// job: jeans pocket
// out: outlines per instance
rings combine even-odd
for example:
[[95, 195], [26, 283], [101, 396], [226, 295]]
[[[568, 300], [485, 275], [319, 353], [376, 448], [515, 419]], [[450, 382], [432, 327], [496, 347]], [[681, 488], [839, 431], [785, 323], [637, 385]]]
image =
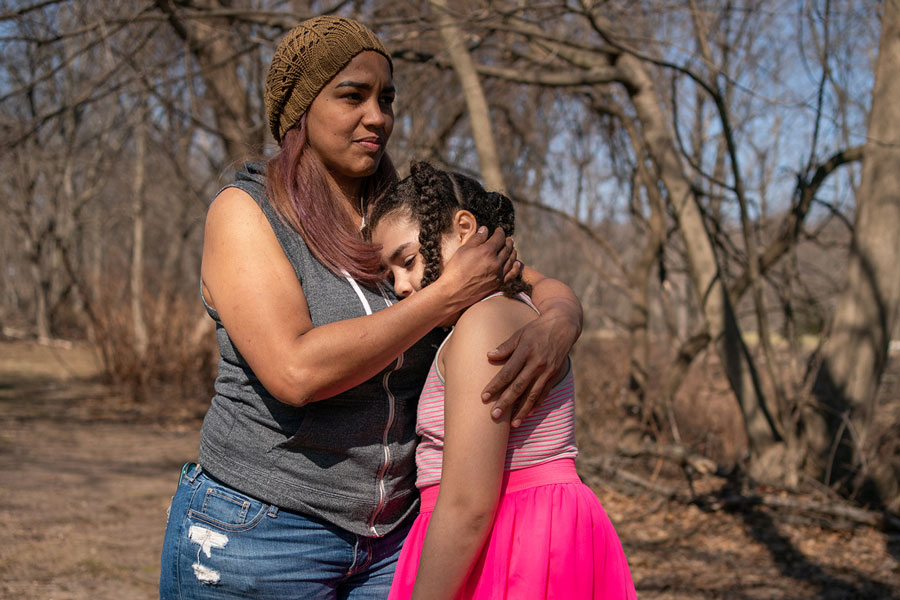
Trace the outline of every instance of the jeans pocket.
[[237, 532], [249, 530], [258, 525], [269, 509], [269, 505], [210, 479], [204, 476], [207, 481], [194, 496], [188, 515], [191, 519], [199, 521], [222, 530]]

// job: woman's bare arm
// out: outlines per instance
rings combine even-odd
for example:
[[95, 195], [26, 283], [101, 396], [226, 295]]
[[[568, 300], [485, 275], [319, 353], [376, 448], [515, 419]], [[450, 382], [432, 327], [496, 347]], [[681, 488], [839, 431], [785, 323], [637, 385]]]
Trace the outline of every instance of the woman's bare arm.
[[487, 234], [481, 234], [477, 243], [461, 248], [438, 281], [407, 299], [372, 315], [313, 327], [303, 291], [265, 216], [250, 196], [241, 190], [229, 187], [219, 195], [209, 209], [206, 224], [201, 274], [204, 293], [208, 301], [217, 311], [230, 337], [267, 390], [280, 401], [296, 406], [330, 397], [361, 383], [376, 374], [448, 316], [458, 312], [496, 287], [498, 273], [507, 260], [510, 250], [501, 233], [487, 240]]
[[493, 411], [495, 418], [505, 413], [518, 399], [512, 418], [512, 426], [517, 427], [539, 401], [543, 399], [555, 383], [561, 370], [566, 368], [568, 354], [582, 332], [583, 314], [581, 304], [570, 288], [562, 282], [545, 276], [531, 268], [525, 267], [522, 278], [533, 286], [532, 299], [541, 313], [540, 317], [517, 331], [502, 344], [488, 353], [489, 360], [506, 363], [483, 390], [482, 398], [486, 403], [494, 400]]

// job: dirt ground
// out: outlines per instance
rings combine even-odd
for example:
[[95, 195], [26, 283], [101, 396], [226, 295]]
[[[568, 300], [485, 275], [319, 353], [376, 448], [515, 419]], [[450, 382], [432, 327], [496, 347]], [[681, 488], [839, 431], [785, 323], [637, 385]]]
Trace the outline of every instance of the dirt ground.
[[[39, 345], [25, 342], [0, 342], [0, 486], [5, 500], [0, 506], [0, 597], [25, 600], [146, 599], [157, 597], [158, 561], [167, 508], [182, 462], [195, 458], [203, 403], [172, 402], [159, 397], [137, 404], [90, 380], [97, 368], [84, 348]], [[641, 599], [734, 598], [900, 598], [900, 534], [866, 526], [818, 522], [804, 516], [757, 507], [711, 513], [691, 504], [674, 501], [636, 486], [591, 475], [589, 479], [620, 534]]]

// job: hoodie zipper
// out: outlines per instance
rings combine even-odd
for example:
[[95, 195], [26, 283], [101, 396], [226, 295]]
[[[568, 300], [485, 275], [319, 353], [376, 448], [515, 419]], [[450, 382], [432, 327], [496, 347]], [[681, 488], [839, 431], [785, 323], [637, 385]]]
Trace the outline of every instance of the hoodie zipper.
[[[377, 485], [378, 502], [368, 522], [368, 527], [374, 537], [378, 537], [380, 535], [375, 527], [375, 522], [385, 506], [387, 494], [384, 479], [388, 467], [391, 461], [391, 454], [389, 444], [389, 433], [394, 423], [396, 407], [395, 397], [391, 391], [389, 385], [390, 375], [403, 365], [405, 353], [401, 353], [394, 364], [393, 368], [386, 372], [382, 379], [382, 386], [388, 402], [388, 415], [382, 437], [382, 450], [383, 460], [376, 479]], [[362, 304], [367, 315], [372, 315], [371, 307], [363, 292], [356, 281], [351, 278], [345, 270], [344, 275], [356, 293]], [[391, 306], [392, 302], [385, 294], [383, 289], [379, 285], [379, 291], [387, 307]]]
[[395, 417], [395, 398], [389, 387], [389, 380], [392, 373], [400, 368], [403, 364], [405, 354], [401, 354], [398, 358], [392, 370], [385, 373], [382, 380], [382, 384], [388, 401], [388, 417], [385, 428], [383, 432], [382, 444], [383, 454], [383, 464], [377, 476], [379, 500], [375, 510], [372, 515], [369, 522], [369, 528], [374, 536], [379, 536], [374, 524], [384, 507], [386, 502], [386, 490], [384, 482], [384, 477], [391, 460], [391, 455], [388, 438], [390, 430], [393, 425]]

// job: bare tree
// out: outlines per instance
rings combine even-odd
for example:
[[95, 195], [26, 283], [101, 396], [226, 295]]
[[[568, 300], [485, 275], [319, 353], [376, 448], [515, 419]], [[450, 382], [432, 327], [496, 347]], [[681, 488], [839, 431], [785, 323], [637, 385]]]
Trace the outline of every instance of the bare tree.
[[[627, 100], [624, 116], [633, 120], [634, 165], [649, 157], [652, 177], [641, 180], [648, 192], [661, 185], [669, 213], [678, 229], [703, 323], [684, 343], [668, 380], [667, 392], [671, 395], [694, 358], [709, 341], [719, 356], [742, 411], [751, 450], [750, 470], [759, 477], [795, 481], [804, 452], [797, 453], [793, 413], [769, 338], [771, 329], [764, 286], [766, 274], [805, 236], [804, 224], [822, 184], [843, 165], [860, 160], [859, 147], [843, 149], [818, 164], [811, 156], [790, 197], [790, 206], [779, 223], [767, 225], [776, 235], [763, 240], [759, 215], [771, 220], [767, 204], [754, 202], [747, 190], [739, 140], [746, 135], [736, 94], [738, 73], [729, 62], [758, 60], [752, 53], [757, 45], [737, 46], [769, 13], [742, 11], [743, 18], [722, 8], [723, 27], [737, 31], [733, 38], [710, 38], [712, 8], [686, 1], [683, 14], [690, 18], [698, 50], [695, 56], [679, 62], [668, 58], [658, 46], [632, 31], [630, 38], [611, 22], [611, 13], [622, 19], [627, 10], [616, 4], [593, 5], [583, 2], [579, 9], [549, 4], [533, 11], [517, 5], [497, 6], [494, 13], [482, 11], [466, 28], [479, 30], [476, 53], [486, 58], [475, 64], [482, 77], [533, 86], [558, 88], [597, 99], [617, 84]], [[698, 121], [710, 114], [717, 130], [714, 166], [707, 171], [701, 146], [690, 156], [678, 138], [678, 120], [667, 109], [657, 82], [678, 79], [689, 82], [712, 110], [698, 110]], [[755, 358], [744, 340], [736, 304], [749, 290], [766, 376], [759, 375]], [[640, 290], [648, 278], [652, 242], [631, 272], [631, 290]], [[724, 200], [734, 206], [741, 243], [736, 246], [727, 231]], [[634, 338], [643, 346], [644, 318], [632, 316]], [[639, 389], [643, 358], [641, 350], [635, 357], [632, 383]], [[653, 35], [652, 19], [636, 9], [626, 16], [649, 23], [645, 36]], [[488, 50], [492, 34], [507, 50], [503, 59]], [[643, 311], [638, 295], [632, 298], [634, 310]], [[812, 116], [821, 120], [822, 103]], [[650, 237], [660, 236], [658, 224]], [[593, 31], [594, 40], [583, 32]], [[813, 150], [819, 145], [814, 134]], [[553, 22], [555, 27], [537, 26]], [[825, 42], [822, 53], [831, 49]]]
[[436, 22], [451, 62], [462, 87], [472, 125], [472, 133], [478, 153], [481, 169], [481, 174], [487, 189], [502, 192], [506, 191], [495, 141], [487, 101], [472, 59], [467, 47], [463, 31], [450, 12], [446, 0], [428, 0], [437, 9]]
[[884, 5], [881, 34], [860, 188], [857, 197], [855, 220], [845, 288], [839, 299], [828, 339], [821, 350], [812, 390], [814, 402], [807, 413], [805, 434], [817, 475], [827, 479], [835, 478], [855, 486], [871, 480], [877, 501], [900, 513], [900, 490], [895, 459], [880, 462], [872, 455], [871, 431], [876, 414], [875, 395], [886, 365], [891, 334], [896, 329], [900, 312], [900, 282], [896, 262], [900, 252], [900, 175], [896, 167], [900, 158], [900, 108], [896, 101], [900, 91], [900, 2], [887, 0]]

